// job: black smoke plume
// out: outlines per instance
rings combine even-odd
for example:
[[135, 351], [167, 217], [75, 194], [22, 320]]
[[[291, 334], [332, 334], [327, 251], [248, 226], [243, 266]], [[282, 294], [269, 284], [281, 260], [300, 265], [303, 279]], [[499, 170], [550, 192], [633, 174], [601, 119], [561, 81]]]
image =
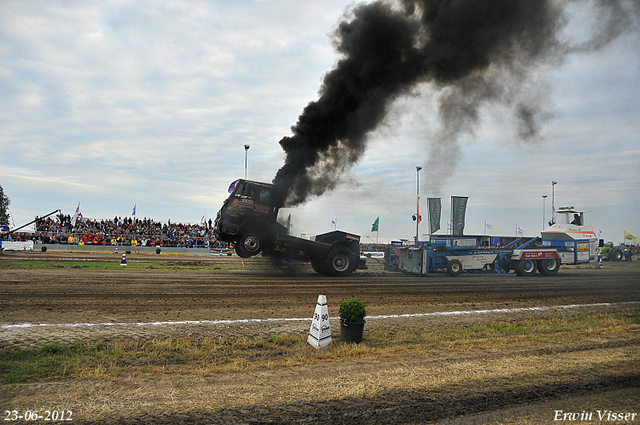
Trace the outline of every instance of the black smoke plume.
[[[380, 1], [355, 6], [346, 12], [333, 35], [333, 43], [340, 56], [335, 68], [325, 75], [317, 100], [307, 104], [292, 130], [293, 134], [279, 141], [286, 154], [285, 163], [275, 176], [274, 183], [280, 190], [280, 205], [295, 206], [335, 188], [344, 172], [360, 160], [365, 150], [367, 135], [383, 122], [392, 102], [401, 96], [412, 94], [418, 85], [428, 83], [439, 89], [439, 111], [441, 126], [432, 155], [438, 159], [438, 152], [459, 150], [455, 142], [463, 133], [472, 133], [479, 120], [479, 109], [488, 102], [509, 105], [518, 121], [518, 132], [523, 140], [535, 138], [541, 123], [550, 116], [542, 107], [522, 94], [533, 65], [557, 61], [571, 50], [588, 50], [589, 43], [569, 47], [561, 34], [567, 20], [563, 9], [567, 4], [584, 2], [560, 2], [541, 0], [403, 0], [399, 2]], [[638, 5], [632, 0], [595, 0], [595, 6], [603, 10], [603, 22], [591, 44], [601, 47], [622, 32], [621, 27], [630, 25], [629, 12], [638, 13]]]

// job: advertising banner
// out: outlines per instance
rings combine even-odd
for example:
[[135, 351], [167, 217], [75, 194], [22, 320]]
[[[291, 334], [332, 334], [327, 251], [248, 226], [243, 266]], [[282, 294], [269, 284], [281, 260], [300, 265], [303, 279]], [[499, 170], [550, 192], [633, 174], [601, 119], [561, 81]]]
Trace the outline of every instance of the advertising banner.
[[468, 197], [463, 197], [451, 196], [451, 206], [452, 224], [453, 236], [462, 236], [464, 231], [465, 221], [466, 208]]
[[427, 198], [427, 203], [429, 218], [429, 226], [430, 234], [434, 233], [440, 229], [441, 213], [441, 198]]
[[2, 248], [6, 251], [33, 251], [34, 247], [34, 241], [19, 242], [21, 241], [2, 241]]

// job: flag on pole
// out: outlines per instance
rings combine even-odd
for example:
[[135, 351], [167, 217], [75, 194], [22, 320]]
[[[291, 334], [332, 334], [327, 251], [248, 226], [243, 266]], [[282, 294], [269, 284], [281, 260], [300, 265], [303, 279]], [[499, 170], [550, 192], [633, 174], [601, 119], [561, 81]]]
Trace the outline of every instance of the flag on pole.
[[373, 232], [376, 231], [376, 232], [379, 231], [379, 218], [378, 216], [372, 225], [371, 231]]
[[338, 226], [337, 225], [337, 215], [332, 219], [331, 224], [334, 227]]
[[135, 216], [136, 214], [136, 205], [135, 203], [132, 211], [132, 216]]
[[494, 226], [491, 224], [487, 222], [485, 222], [485, 228], [488, 229], [494, 229]]
[[205, 227], [206, 227], [206, 212], [205, 215], [202, 216], [200, 224]]
[[417, 223], [419, 224], [422, 220], [419, 210], [419, 199], [417, 202]]
[[10, 214], [12, 224], [12, 228], [15, 228], [16, 227], [14, 219], [11, 213]]
[[71, 219], [71, 226], [74, 227], [80, 215], [79, 206], [80, 208], [80, 201], [76, 210]]
[[465, 223], [466, 208], [468, 199], [468, 197], [451, 196], [451, 220], [453, 224], [453, 236], [462, 236], [464, 231]]
[[427, 207], [429, 216], [430, 234], [437, 232], [440, 228], [441, 214], [441, 198], [427, 198]]
[[625, 232], [625, 240], [629, 240], [633, 242], [637, 241], [636, 240], [636, 236], [633, 235], [626, 231]]
[[519, 236], [523, 236], [524, 234], [524, 230], [519, 226], [517, 226], [517, 233]]

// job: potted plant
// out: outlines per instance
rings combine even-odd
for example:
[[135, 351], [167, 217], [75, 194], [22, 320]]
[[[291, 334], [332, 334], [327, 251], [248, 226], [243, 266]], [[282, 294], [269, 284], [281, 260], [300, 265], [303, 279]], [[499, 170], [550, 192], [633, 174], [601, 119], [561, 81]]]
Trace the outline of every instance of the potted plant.
[[355, 299], [348, 299], [341, 302], [339, 310], [340, 322], [340, 340], [344, 342], [351, 342], [360, 343], [362, 339], [365, 321], [366, 311], [364, 305], [359, 301]]

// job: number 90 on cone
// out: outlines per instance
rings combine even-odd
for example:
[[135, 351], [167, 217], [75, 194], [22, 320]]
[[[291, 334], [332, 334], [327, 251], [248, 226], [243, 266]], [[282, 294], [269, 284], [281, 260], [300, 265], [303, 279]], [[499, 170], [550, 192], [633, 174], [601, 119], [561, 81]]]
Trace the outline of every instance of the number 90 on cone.
[[327, 302], [325, 295], [319, 295], [318, 298], [308, 338], [308, 343], [315, 347], [320, 348], [329, 345], [331, 342], [331, 332]]

